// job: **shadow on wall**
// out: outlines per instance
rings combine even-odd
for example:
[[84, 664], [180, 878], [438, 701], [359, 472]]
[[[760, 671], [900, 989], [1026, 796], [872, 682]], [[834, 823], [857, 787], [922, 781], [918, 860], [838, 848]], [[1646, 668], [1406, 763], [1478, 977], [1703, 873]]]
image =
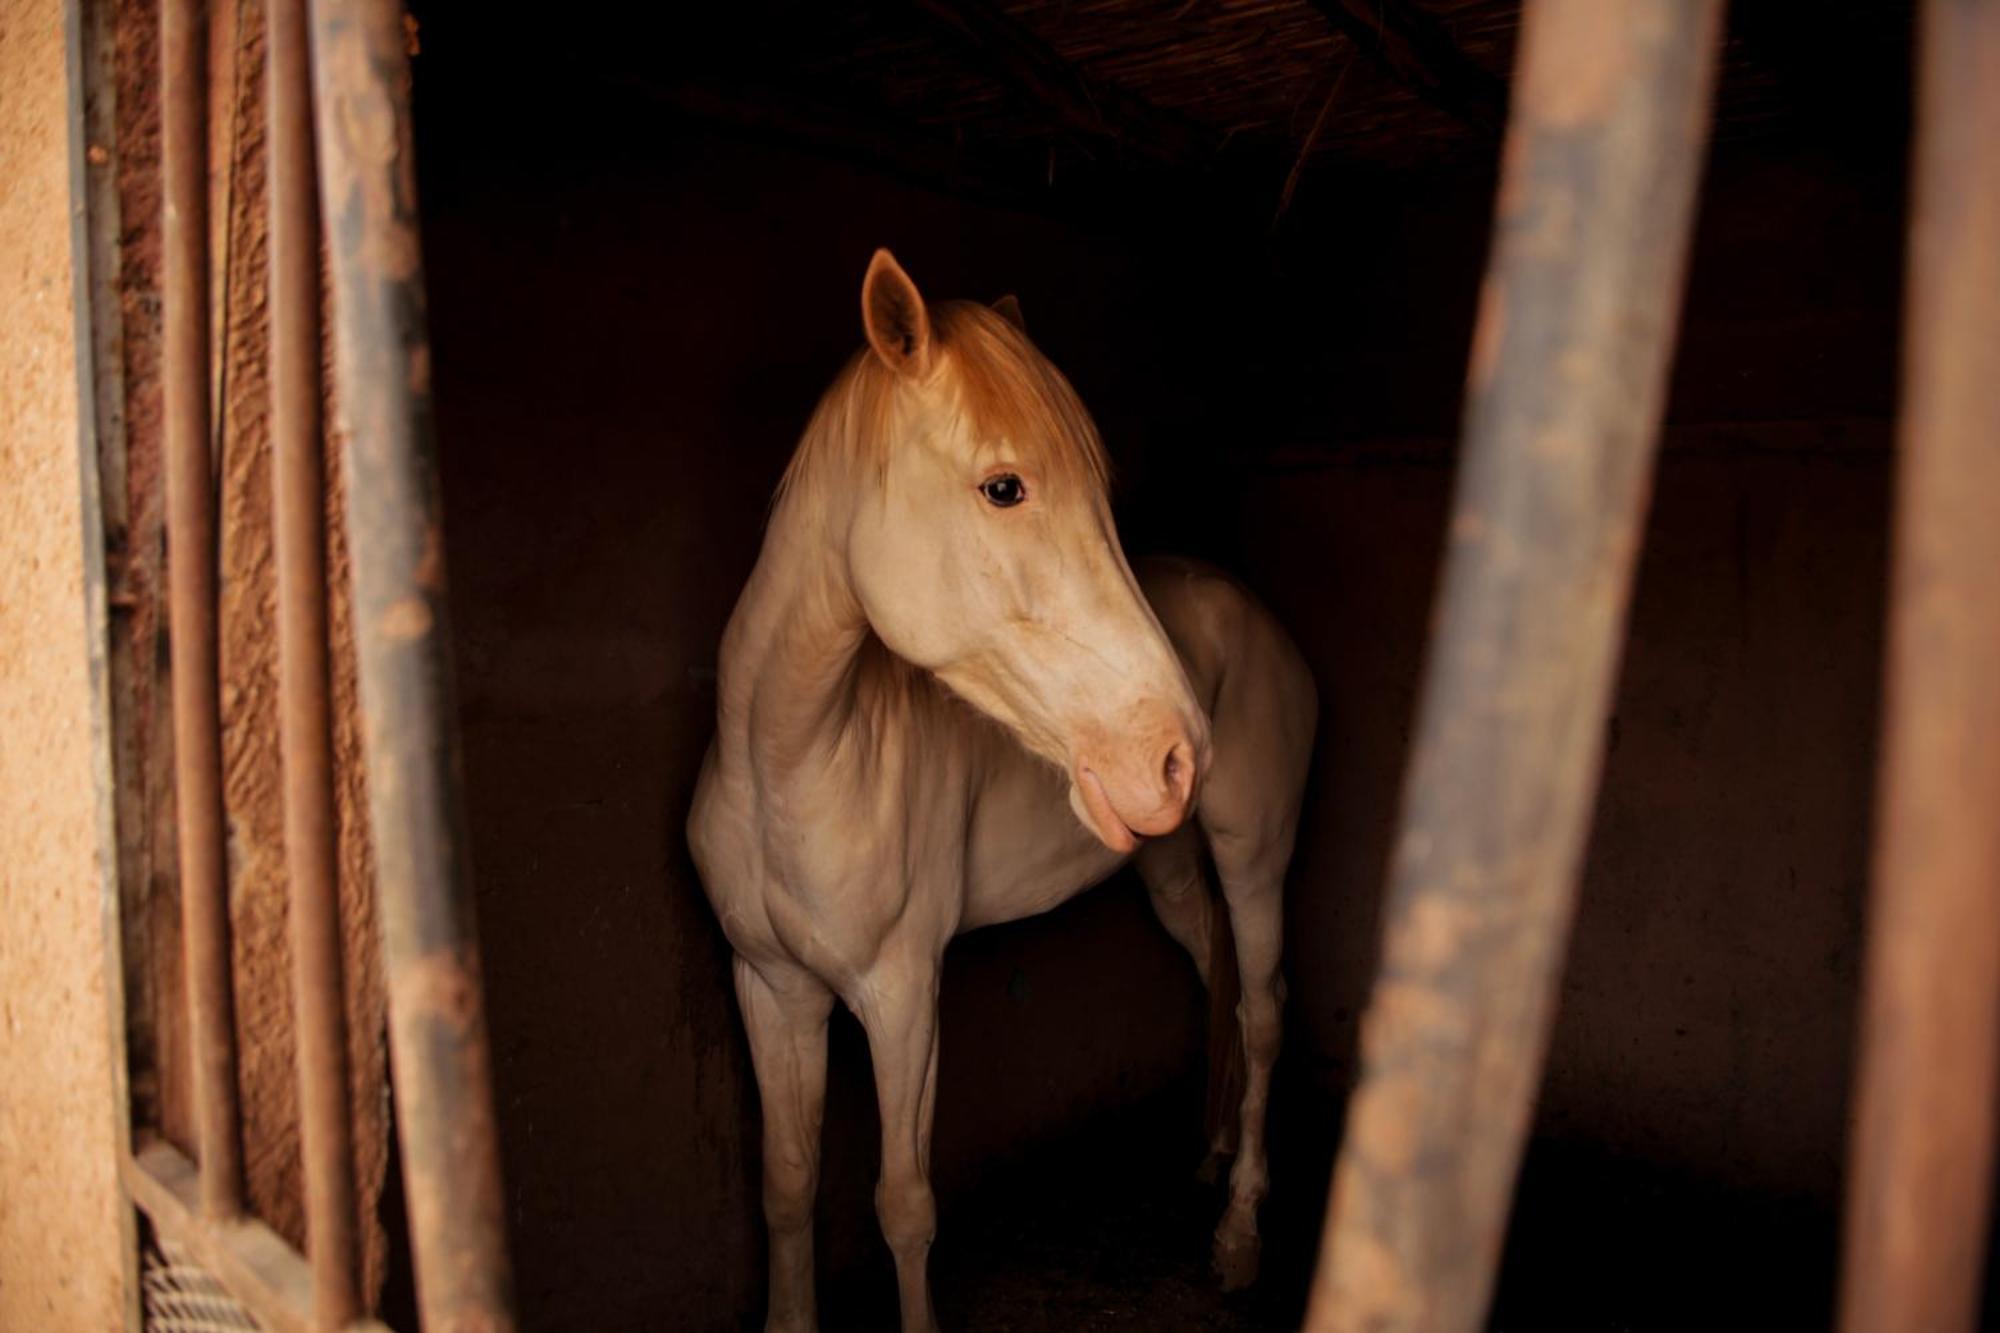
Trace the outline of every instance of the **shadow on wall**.
[[[1889, 458], [1875, 451], [1754, 457], [1670, 453], [1662, 467], [1639, 580], [1542, 1109], [1542, 1132], [1596, 1139], [1650, 1160], [1687, 1166], [1741, 1186], [1833, 1197], [1841, 1157], [1872, 774]], [[1407, 748], [1450, 468], [1436, 457], [1326, 465], [1272, 477], [1246, 494], [1247, 568], [1301, 638], [1325, 699], [1317, 773], [1289, 903], [1288, 952], [1293, 983], [1289, 1060], [1315, 1059], [1321, 1095], [1334, 1100], [1344, 1087], [1377, 943], [1377, 896], [1395, 820], [1396, 774]], [[1413, 542], [1423, 550], [1385, 560], [1382, 553]]]

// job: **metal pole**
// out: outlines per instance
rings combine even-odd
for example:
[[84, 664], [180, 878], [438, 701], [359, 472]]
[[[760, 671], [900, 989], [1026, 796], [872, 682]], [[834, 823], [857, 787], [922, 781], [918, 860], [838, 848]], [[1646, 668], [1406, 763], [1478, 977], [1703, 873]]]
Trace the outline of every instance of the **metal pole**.
[[449, 663], [444, 571], [409, 98], [410, 73], [398, 0], [314, 0], [312, 43], [322, 202], [333, 257], [337, 392], [346, 433], [347, 522], [353, 563], [358, 666], [390, 1005], [391, 1050], [421, 1314], [427, 1331], [514, 1328], [482, 986], [463, 829]]
[[172, 697], [182, 923], [202, 1209], [211, 1218], [239, 1213], [244, 1189], [235, 1062], [231, 961], [225, 871], [219, 712], [216, 489], [210, 438], [206, 17], [203, 0], [163, 0], [162, 21], [164, 447], [168, 518]]
[[1928, 0], [1920, 18], [1920, 63], [1891, 622], [1885, 697], [1884, 750], [1846, 1233], [1841, 1326], [1848, 1333], [1971, 1330], [1979, 1315], [1994, 1144], [1996, 1065], [2000, 1063], [2000, 0]]
[[1497, 208], [1495, 243], [1471, 358], [1466, 444], [1387, 907], [1383, 962], [1363, 1028], [1361, 1081], [1351, 1104], [1306, 1326], [1315, 1333], [1352, 1330], [1469, 1333], [1483, 1326], [1543, 1059], [1601, 761], [1602, 738], [1650, 482], [1710, 102], [1721, 0], [1528, 0]]
[[285, 830], [301, 1103], [303, 1168], [315, 1326], [336, 1329], [358, 1316], [356, 1207], [346, 1041], [330, 705], [320, 362], [320, 253], [305, 0], [272, 0], [268, 10], [267, 62], [270, 132], [270, 303], [274, 511], [281, 680], [281, 724], [285, 782]]

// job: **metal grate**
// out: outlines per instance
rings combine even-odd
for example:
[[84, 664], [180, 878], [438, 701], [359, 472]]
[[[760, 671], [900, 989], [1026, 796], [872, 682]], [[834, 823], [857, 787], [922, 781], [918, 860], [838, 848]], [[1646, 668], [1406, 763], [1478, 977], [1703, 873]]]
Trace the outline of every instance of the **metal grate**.
[[262, 1326], [208, 1271], [198, 1265], [184, 1248], [161, 1238], [144, 1247], [142, 1283], [145, 1333], [260, 1333]]

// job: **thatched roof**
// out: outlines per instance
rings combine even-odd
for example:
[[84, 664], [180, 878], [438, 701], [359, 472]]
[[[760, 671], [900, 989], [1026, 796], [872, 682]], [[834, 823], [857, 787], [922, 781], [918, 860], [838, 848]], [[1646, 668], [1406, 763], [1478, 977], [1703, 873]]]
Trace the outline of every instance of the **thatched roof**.
[[[1067, 137], [1105, 152], [1193, 157], [1266, 144], [1304, 145], [1319, 123], [1316, 150], [1342, 154], [1378, 152], [1393, 143], [1405, 152], [1426, 141], [1434, 148], [1497, 128], [1518, 13], [1514, 0], [1433, 0], [1428, 6], [1293, 0], [927, 0], [901, 9], [901, 22], [876, 28], [876, 38], [830, 59], [823, 69], [890, 102], [898, 111], [984, 137], [1008, 139]], [[1449, 88], [1426, 90], [1377, 55], [1402, 39], [1393, 26], [1371, 36], [1367, 11], [1423, 25], [1444, 55], [1428, 72]], [[1101, 132], [1074, 121], [1000, 54], [999, 28], [1038, 49], [1052, 85], [1073, 89], [1078, 100], [1101, 111]], [[1182, 143], [1157, 123], [1180, 126]]]
[[[1260, 174], [1294, 165], [1491, 166], [1497, 152], [1520, 13], [1520, 0], [714, 0], [596, 12], [568, 52], [576, 63], [695, 113], [894, 161], [933, 177], [1003, 184], [1132, 172], [1187, 174], [1253, 163]], [[1879, 112], [1907, 85], [1911, 0], [1738, 0], [1732, 16], [1715, 135], [1724, 144], [1797, 133], [1881, 133]], [[518, 31], [558, 42], [545, 25], [526, 23]]]

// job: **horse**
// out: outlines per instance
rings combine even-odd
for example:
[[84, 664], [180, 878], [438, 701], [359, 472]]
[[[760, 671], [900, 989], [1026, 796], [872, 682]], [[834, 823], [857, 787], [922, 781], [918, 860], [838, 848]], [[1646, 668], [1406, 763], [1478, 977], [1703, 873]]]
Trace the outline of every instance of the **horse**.
[[866, 341], [821, 400], [775, 493], [759, 557], [719, 643], [716, 735], [704, 759], [686, 828], [695, 867], [733, 953], [733, 979], [762, 1108], [763, 1206], [768, 1238], [767, 1333], [816, 1328], [812, 1235], [830, 1015], [836, 998], [860, 1019], [870, 1050], [883, 1136], [875, 1208], [895, 1265], [903, 1333], [936, 1330], [926, 1268], [937, 1216], [929, 1178], [942, 956], [955, 934], [1048, 911], [1134, 860], [1160, 920], [1191, 956], [1211, 996], [1211, 1024], [1241, 1024], [1209, 1075], [1241, 1090], [1234, 1121], [1211, 1119], [1212, 1161], [1236, 1150], [1213, 1256], [1225, 1286], [1255, 1279], [1258, 1207], [1267, 1187], [1264, 1114], [1280, 1040], [1282, 884], [1292, 853], [1317, 714], [1316, 688], [1299, 652], [1272, 615], [1226, 575], [1186, 559], [1129, 566], [1110, 515], [1107, 457], [1093, 421], [1066, 379], [1026, 336], [1016, 301], [927, 303], [893, 255], [876, 251], [860, 291]]

